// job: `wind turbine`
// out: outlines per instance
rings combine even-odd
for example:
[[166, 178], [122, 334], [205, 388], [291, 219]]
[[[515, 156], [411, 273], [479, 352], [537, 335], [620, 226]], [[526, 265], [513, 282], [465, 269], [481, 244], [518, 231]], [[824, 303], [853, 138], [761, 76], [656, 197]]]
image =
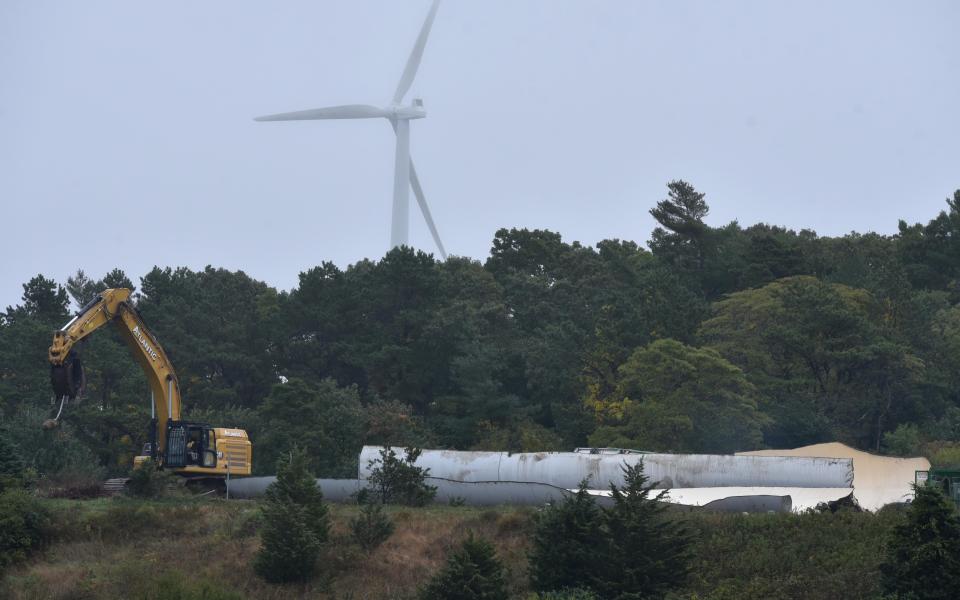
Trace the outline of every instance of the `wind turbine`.
[[408, 244], [409, 232], [409, 189], [412, 188], [426, 223], [443, 259], [447, 256], [433, 220], [410, 154], [410, 121], [427, 116], [421, 99], [415, 98], [410, 105], [402, 105], [403, 99], [411, 87], [422, 58], [427, 39], [441, 0], [434, 0], [409, 57], [393, 97], [391, 104], [383, 108], [370, 105], [344, 105], [256, 117], [255, 121], [283, 121], [380, 118], [388, 119], [396, 133], [396, 145], [391, 234], [391, 248]]

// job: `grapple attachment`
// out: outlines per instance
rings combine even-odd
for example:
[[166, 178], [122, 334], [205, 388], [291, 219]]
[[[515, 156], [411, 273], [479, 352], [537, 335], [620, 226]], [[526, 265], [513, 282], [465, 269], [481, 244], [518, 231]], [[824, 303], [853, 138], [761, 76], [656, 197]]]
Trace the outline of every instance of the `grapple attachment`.
[[85, 376], [82, 364], [78, 357], [74, 356], [69, 357], [63, 364], [51, 366], [51, 381], [54, 393], [57, 399], [65, 398], [69, 400], [73, 400], [79, 398], [83, 393], [85, 386]]

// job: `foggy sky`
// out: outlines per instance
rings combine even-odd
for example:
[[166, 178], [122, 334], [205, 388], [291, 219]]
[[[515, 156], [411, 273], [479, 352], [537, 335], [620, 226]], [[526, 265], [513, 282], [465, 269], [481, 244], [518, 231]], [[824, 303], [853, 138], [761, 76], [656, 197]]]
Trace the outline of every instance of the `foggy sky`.
[[[447, 0], [441, 5], [411, 97], [423, 97], [428, 117], [412, 123], [412, 154], [448, 252], [483, 259], [498, 227], [547, 228], [589, 245], [608, 237], [646, 242], [654, 225], [647, 211], [662, 197], [668, 180], [683, 178], [707, 194], [711, 224], [768, 222], [835, 236], [854, 230], [894, 233], [899, 218], [926, 222], [960, 184], [960, 2], [719, 2]], [[237, 268], [284, 290], [296, 285], [298, 273], [327, 259], [341, 265], [382, 256], [389, 241], [394, 136], [386, 120], [254, 123], [256, 115], [350, 103], [388, 104], [430, 1], [168, 2], [3, 0], [0, 11], [0, 308], [19, 302], [22, 284], [39, 272], [62, 282], [79, 267], [95, 278], [118, 266], [136, 282], [154, 265]], [[421, 249], [435, 250], [413, 202], [410, 242]]]

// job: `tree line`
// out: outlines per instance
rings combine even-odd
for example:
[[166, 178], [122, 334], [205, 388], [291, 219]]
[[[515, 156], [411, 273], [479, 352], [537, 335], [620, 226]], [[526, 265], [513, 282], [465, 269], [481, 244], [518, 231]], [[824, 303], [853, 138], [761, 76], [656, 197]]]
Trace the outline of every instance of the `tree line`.
[[610, 239], [589, 247], [546, 230], [500, 229], [484, 262], [456, 256], [443, 261], [409, 248], [394, 249], [380, 260], [364, 260], [343, 269], [327, 261], [301, 274], [296, 288], [280, 291], [239, 271], [155, 267], [135, 284], [118, 268], [95, 280], [81, 270], [62, 284], [39, 275], [23, 285], [22, 301], [0, 313], [0, 410], [3, 433], [37, 472], [48, 474], [93, 463], [110, 472], [124, 472], [146, 438], [150, 394], [141, 373], [114, 331], [97, 332], [81, 349], [89, 380], [86, 400], [69, 408], [64, 428], [45, 436], [38, 426], [51, 410], [46, 352], [53, 332], [102, 288], [133, 287], [136, 306], [175, 363], [184, 397], [185, 419], [246, 428], [254, 441], [257, 472], [270, 472], [278, 457], [298, 443], [309, 450], [309, 468], [322, 476], [352, 476], [362, 444], [521, 451], [568, 450], [576, 446], [612, 446], [676, 452], [726, 452], [839, 440], [870, 451], [924, 452], [945, 463], [960, 457], [960, 277], [960, 189], [928, 224], [900, 223], [896, 234], [854, 233], [835, 238], [764, 224], [710, 226], [705, 195], [684, 181], [673, 181], [651, 212], [658, 224], [645, 248], [633, 241]]

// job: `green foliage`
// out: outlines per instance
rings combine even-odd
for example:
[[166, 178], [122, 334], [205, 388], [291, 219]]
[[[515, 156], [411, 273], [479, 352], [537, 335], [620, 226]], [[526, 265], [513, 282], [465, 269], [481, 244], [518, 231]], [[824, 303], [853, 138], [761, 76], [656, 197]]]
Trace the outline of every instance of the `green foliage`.
[[593, 407], [612, 424], [599, 427], [590, 438], [590, 444], [599, 447], [623, 447], [667, 451], [724, 453], [759, 447], [766, 418], [757, 408], [756, 391], [739, 368], [725, 360], [715, 350], [690, 347], [673, 340], [658, 340], [645, 348], [639, 349], [618, 370], [615, 388], [607, 398], [597, 399]]
[[953, 445], [951, 446], [942, 446], [929, 453], [929, 459], [933, 467], [949, 467], [955, 469], [960, 466], [960, 446]]
[[262, 507], [261, 547], [254, 560], [254, 571], [269, 582], [276, 583], [308, 580], [315, 575], [320, 551], [329, 534], [329, 519], [326, 506], [322, 503], [322, 495], [313, 476], [307, 469], [307, 455], [302, 449], [295, 449], [278, 463], [277, 480], [268, 487]]
[[[259, 440], [255, 457], [258, 465], [274, 465], [278, 457], [290, 452], [295, 443], [309, 449], [308, 469], [325, 477], [348, 477], [356, 473], [358, 456], [362, 446], [367, 421], [366, 412], [362, 406], [356, 386], [341, 388], [331, 379], [326, 379], [315, 385], [300, 379], [291, 379], [284, 383], [274, 385], [258, 412], [263, 433]], [[264, 473], [270, 471], [262, 466], [258, 469]]]
[[943, 211], [925, 226], [918, 224], [912, 226], [901, 220], [899, 224], [899, 236], [898, 253], [912, 283], [918, 287], [943, 288], [955, 282], [960, 272], [960, 218], [960, 189], [945, 201], [949, 210]]
[[613, 598], [662, 598], [671, 590], [679, 587], [686, 581], [690, 568], [691, 534], [685, 526], [667, 515], [668, 506], [660, 501], [667, 495], [664, 490], [651, 498], [652, 487], [644, 474], [642, 462], [635, 465], [624, 465], [624, 487], [611, 486], [613, 507], [604, 511], [604, 524], [609, 547], [599, 575], [597, 587], [602, 596]]
[[68, 420], [53, 430], [44, 430], [41, 425], [48, 416], [47, 411], [39, 407], [25, 406], [19, 409], [4, 425], [8, 440], [17, 448], [27, 467], [42, 477], [56, 474], [61, 472], [94, 469], [99, 465], [97, 456], [84, 441], [78, 427]]
[[259, 576], [272, 583], [279, 583], [308, 580], [315, 576], [321, 544], [317, 538], [307, 526], [307, 516], [304, 507], [291, 503], [270, 503], [263, 507], [263, 525], [260, 532], [262, 545], [254, 560], [254, 569]]
[[23, 560], [32, 552], [42, 547], [51, 538], [50, 525], [51, 521], [49, 513], [37, 498], [24, 490], [10, 490], [0, 494], [0, 569]]
[[738, 292], [716, 304], [714, 316], [702, 324], [701, 338], [744, 371], [763, 399], [759, 407], [773, 418], [764, 440], [772, 446], [789, 447], [836, 438], [877, 451], [885, 428], [895, 415], [912, 410], [919, 398], [916, 391], [922, 382], [922, 366], [885, 322], [884, 306], [866, 290], [826, 283], [811, 277], [796, 277], [779, 280], [758, 289]]
[[170, 473], [159, 468], [153, 460], [149, 459], [142, 463], [139, 467], [132, 470], [125, 489], [126, 493], [132, 496], [140, 498], [158, 498], [163, 496], [167, 493], [168, 487], [174, 483]]
[[275, 357], [275, 335], [280, 328], [277, 320], [279, 297], [276, 291], [262, 282], [254, 280], [241, 271], [234, 272], [209, 267], [197, 272], [185, 268], [155, 268], [142, 278], [137, 307], [144, 319], [157, 334], [176, 365], [187, 413], [196, 406], [205, 408], [240, 407], [255, 408], [277, 380]]
[[[309, 468], [321, 476], [352, 476], [361, 444], [540, 451], [595, 444], [700, 451], [728, 451], [757, 446], [790, 447], [836, 439], [871, 451], [923, 452], [941, 464], [954, 463], [960, 427], [960, 190], [927, 223], [901, 223], [897, 234], [853, 233], [833, 238], [766, 224], [710, 224], [705, 193], [678, 179], [650, 212], [657, 221], [647, 250], [633, 240], [605, 239], [590, 247], [547, 230], [498, 229], [486, 262], [457, 257], [443, 261], [408, 248], [395, 249], [379, 260], [363, 260], [342, 269], [328, 262], [305, 271], [290, 292], [277, 290], [238, 271], [156, 267], [142, 277], [132, 300], [177, 365], [187, 419], [247, 428], [255, 444], [254, 469], [263, 474], [297, 441], [309, 449]], [[107, 287], [135, 287], [124, 271], [114, 269], [95, 279], [80, 270], [62, 286], [41, 274], [24, 284], [21, 302], [0, 312], [0, 411], [9, 439], [41, 483], [72, 480], [89, 465], [115, 476], [124, 474], [147, 437], [149, 394], [142, 374], [118, 335], [107, 327], [81, 345], [88, 383], [85, 401], [67, 406], [64, 427], [49, 433], [33, 427], [52, 412], [46, 351], [52, 334], [79, 307]]]
[[421, 591], [419, 596], [421, 600], [504, 600], [508, 598], [503, 566], [497, 557], [494, 547], [486, 540], [471, 535], [465, 539], [457, 550], [451, 554], [444, 566]]
[[652, 486], [643, 472], [642, 462], [634, 466], [624, 465], [624, 487], [611, 486], [613, 506], [601, 510], [587, 490], [587, 481], [583, 482], [576, 494], [546, 509], [537, 519], [529, 558], [532, 588], [541, 592], [560, 591], [580, 588], [590, 590], [604, 598], [661, 598], [684, 583], [689, 572], [692, 537], [688, 528], [667, 514], [668, 508], [662, 501], [665, 491], [651, 497]]
[[401, 504], [411, 506], [424, 506], [432, 500], [436, 493], [436, 488], [425, 483], [425, 479], [429, 474], [429, 470], [414, 465], [422, 450], [415, 448], [406, 448], [404, 458], [400, 458], [392, 448], [384, 447], [380, 452], [380, 458], [371, 460], [369, 464], [370, 472], [368, 479], [369, 487], [378, 501], [384, 504]]
[[960, 519], [955, 506], [938, 488], [931, 486], [920, 486], [915, 489], [915, 497], [907, 512], [906, 522], [895, 527], [888, 541], [886, 559], [881, 567], [884, 589], [900, 598], [911, 598], [919, 600], [947, 599], [956, 597], [956, 592], [960, 587]]
[[327, 507], [323, 502], [323, 496], [314, 476], [309, 469], [307, 452], [300, 448], [295, 448], [277, 463], [278, 472], [276, 481], [269, 486], [265, 493], [266, 505], [290, 504], [302, 507], [306, 519], [305, 524], [320, 543], [326, 542], [328, 537], [329, 519]]
[[26, 468], [17, 448], [8, 439], [3, 429], [0, 429], [0, 494], [7, 490], [20, 488], [24, 486], [26, 474]]
[[552, 591], [578, 587], [593, 588], [605, 557], [606, 533], [603, 528], [603, 515], [588, 492], [586, 480], [575, 495], [547, 508], [537, 516], [529, 559], [532, 587], [538, 591]]
[[921, 446], [921, 433], [918, 425], [910, 423], [900, 424], [894, 431], [885, 433], [883, 437], [883, 446], [886, 452], [898, 456], [915, 456], [919, 454]]
[[694, 532], [690, 575], [684, 588], [671, 594], [670, 599], [731, 600], [834, 600], [838, 598], [884, 598], [880, 582], [879, 564], [882, 560], [882, 541], [889, 530], [902, 519], [897, 509], [884, 509], [878, 513], [842, 511], [835, 513], [775, 514], [750, 514], [690, 513], [679, 517]]
[[351, 530], [354, 541], [368, 554], [378, 547], [390, 537], [395, 530], [395, 526], [383, 510], [383, 505], [375, 501], [368, 501], [363, 503], [359, 515], [350, 521]]
[[661, 226], [654, 230], [650, 244], [655, 254], [665, 256], [680, 268], [703, 271], [705, 265], [707, 250], [705, 246], [709, 228], [702, 222], [709, 212], [709, 208], [704, 199], [705, 194], [698, 192], [688, 183], [681, 180], [668, 182], [668, 198], [657, 203], [650, 213]]
[[78, 499], [93, 498], [101, 496], [105, 470], [96, 463], [90, 463], [82, 464], [74, 463], [63, 469], [38, 481], [36, 488], [43, 496], [50, 498], [63, 498]]

